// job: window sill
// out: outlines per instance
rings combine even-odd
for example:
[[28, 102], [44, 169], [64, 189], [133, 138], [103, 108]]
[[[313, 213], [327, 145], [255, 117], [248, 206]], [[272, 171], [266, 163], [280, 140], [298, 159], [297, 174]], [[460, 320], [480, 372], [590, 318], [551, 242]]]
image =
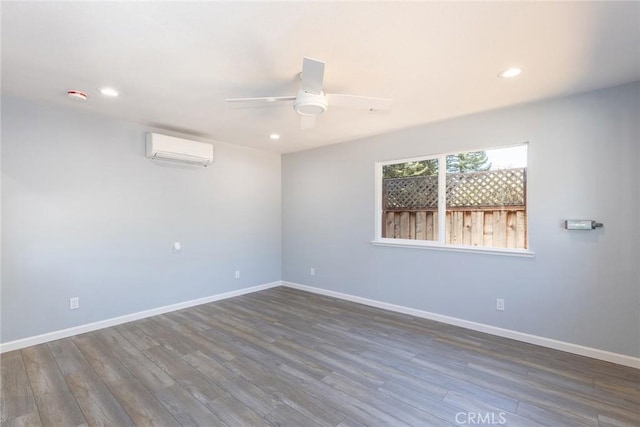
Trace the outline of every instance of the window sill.
[[535, 253], [529, 250], [523, 249], [492, 248], [484, 247], [478, 247], [455, 245], [443, 245], [436, 242], [418, 241], [410, 239], [387, 239], [383, 238], [369, 242], [375, 246], [380, 246], [399, 247], [430, 250], [454, 252], [472, 253], [516, 257], [522, 257], [531, 258], [535, 257]]

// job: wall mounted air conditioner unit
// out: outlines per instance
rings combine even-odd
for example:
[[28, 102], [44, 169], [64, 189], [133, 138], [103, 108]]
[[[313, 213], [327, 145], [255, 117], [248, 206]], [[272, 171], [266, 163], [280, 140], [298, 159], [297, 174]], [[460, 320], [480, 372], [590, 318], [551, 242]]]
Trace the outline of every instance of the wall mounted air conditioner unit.
[[146, 157], [153, 159], [167, 160], [200, 165], [207, 166], [213, 162], [214, 154], [213, 146], [211, 144], [188, 140], [164, 135], [155, 133], [146, 133]]

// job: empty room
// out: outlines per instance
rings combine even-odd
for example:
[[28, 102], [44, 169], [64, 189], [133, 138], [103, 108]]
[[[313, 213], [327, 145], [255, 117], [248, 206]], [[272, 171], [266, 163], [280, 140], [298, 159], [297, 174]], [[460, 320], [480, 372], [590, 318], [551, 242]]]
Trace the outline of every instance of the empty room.
[[640, 2], [188, 1], [1, 1], [1, 144], [0, 423], [4, 426], [597, 426], [640, 426]]

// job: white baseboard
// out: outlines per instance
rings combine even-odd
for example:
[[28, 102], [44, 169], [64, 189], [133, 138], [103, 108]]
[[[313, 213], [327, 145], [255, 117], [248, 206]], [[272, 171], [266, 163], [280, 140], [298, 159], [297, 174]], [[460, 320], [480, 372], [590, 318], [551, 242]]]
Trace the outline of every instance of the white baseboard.
[[280, 281], [269, 283], [192, 300], [129, 314], [117, 317], [47, 333], [4, 343], [0, 343], [0, 353], [11, 351], [64, 338], [105, 328], [125, 323], [191, 307], [212, 302], [276, 287], [281, 285]]
[[511, 339], [610, 362], [635, 368], [640, 369], [640, 358], [606, 351], [529, 334], [457, 318], [379, 301], [315, 287], [289, 282], [276, 281], [269, 283], [165, 306], [100, 321], [38, 335], [4, 343], [0, 343], [0, 353], [11, 351], [117, 325], [195, 306], [272, 288], [279, 286], [283, 286], [332, 297], [444, 323]]
[[282, 281], [282, 286], [310, 292], [384, 309], [444, 323], [494, 335], [541, 346], [601, 360], [635, 368], [640, 369], [640, 358], [611, 352], [543, 337], [520, 332], [457, 318], [379, 301], [342, 293], [295, 283]]

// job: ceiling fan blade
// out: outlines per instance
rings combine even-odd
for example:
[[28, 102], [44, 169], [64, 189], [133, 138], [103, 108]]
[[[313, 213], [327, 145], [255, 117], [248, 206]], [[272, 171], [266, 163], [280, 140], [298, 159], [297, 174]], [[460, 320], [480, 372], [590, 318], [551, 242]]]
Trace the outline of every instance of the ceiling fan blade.
[[366, 109], [371, 111], [388, 110], [391, 108], [392, 100], [388, 99], [368, 97], [354, 95], [338, 94], [327, 94], [327, 98], [329, 107], [335, 106], [340, 107], [358, 109]]
[[248, 103], [263, 104], [267, 104], [281, 102], [292, 101], [296, 99], [296, 96], [277, 96], [275, 97], [268, 97], [246, 98], [229, 98], [225, 100], [228, 103], [234, 104], [237, 103]]
[[309, 93], [318, 94], [322, 93], [323, 85], [324, 71], [325, 63], [321, 61], [306, 57], [303, 58], [303, 68], [301, 78], [302, 86], [302, 90]]
[[312, 128], [315, 126], [316, 116], [302, 115], [300, 116], [301, 120], [300, 122], [302, 131], [303, 130]]

